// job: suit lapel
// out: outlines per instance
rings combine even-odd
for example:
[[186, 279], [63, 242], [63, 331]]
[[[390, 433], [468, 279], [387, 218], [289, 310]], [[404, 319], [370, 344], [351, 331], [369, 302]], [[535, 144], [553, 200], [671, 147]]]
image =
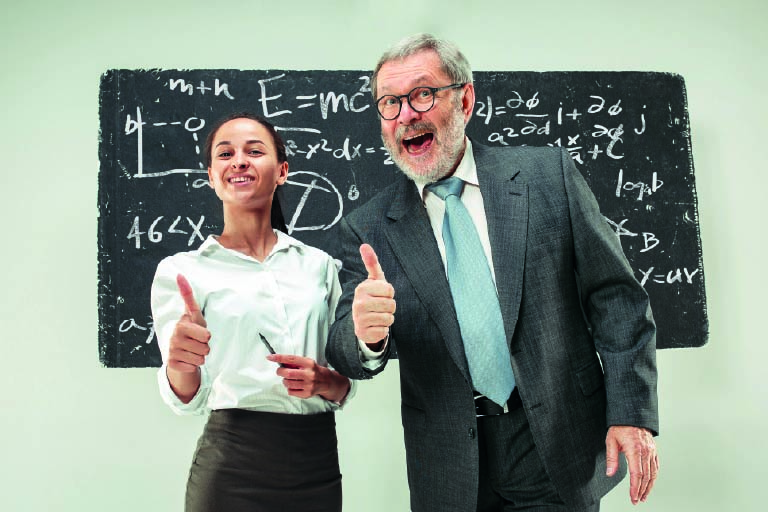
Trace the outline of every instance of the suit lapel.
[[499, 153], [474, 143], [473, 148], [481, 193], [483, 198], [493, 259], [497, 287], [507, 340], [510, 344], [516, 326], [521, 298], [526, 248], [526, 242], [528, 219], [528, 188], [524, 177], [511, 161], [495, 158]]
[[386, 236], [393, 252], [420, 300], [440, 330], [450, 355], [468, 382], [471, 382], [452, 298], [437, 244], [427, 214], [415, 185], [405, 177], [401, 177], [401, 186], [388, 212], [388, 217], [393, 221], [386, 227]]

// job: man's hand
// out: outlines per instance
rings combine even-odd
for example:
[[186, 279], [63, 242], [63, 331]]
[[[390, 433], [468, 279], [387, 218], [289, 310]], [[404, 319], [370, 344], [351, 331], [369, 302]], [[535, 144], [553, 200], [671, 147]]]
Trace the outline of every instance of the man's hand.
[[368, 345], [376, 345], [388, 335], [390, 327], [394, 321], [394, 315], [396, 308], [394, 297], [394, 288], [386, 280], [376, 255], [372, 247], [367, 244], [362, 244], [359, 251], [368, 274], [368, 278], [356, 287], [352, 310], [352, 314], [356, 336]]
[[271, 354], [266, 358], [281, 365], [276, 371], [277, 375], [283, 378], [283, 384], [288, 390], [289, 395], [304, 399], [319, 395], [327, 400], [340, 403], [346, 396], [350, 388], [349, 380], [337, 372], [317, 364], [313, 358], [292, 355], [276, 354]]
[[630, 474], [630, 498], [632, 503], [645, 502], [655, 483], [659, 468], [658, 456], [652, 434], [647, 429], [631, 426], [610, 426], [606, 437], [607, 465], [606, 472], [607, 476], [613, 476], [618, 469], [619, 452], [624, 452], [627, 461]]

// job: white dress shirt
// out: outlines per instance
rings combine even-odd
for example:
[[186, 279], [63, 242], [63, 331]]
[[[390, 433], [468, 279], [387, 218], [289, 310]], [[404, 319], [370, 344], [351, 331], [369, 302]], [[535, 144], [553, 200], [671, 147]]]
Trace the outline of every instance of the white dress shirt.
[[[465, 185], [460, 199], [468, 211], [477, 231], [482, 246], [488, 262], [492, 277], [495, 284], [495, 275], [483, 199], [480, 190], [475, 161], [471, 142], [465, 137], [466, 146], [463, 157], [453, 175], [463, 180]], [[446, 252], [442, 233], [445, 208], [445, 202], [423, 185], [416, 185], [426, 209], [442, 260], [443, 266], [447, 276]], [[359, 340], [363, 364], [371, 370], [379, 366], [378, 362], [385, 349], [378, 352], [371, 351], [365, 343]]]
[[[151, 291], [151, 303], [155, 329], [163, 363], [157, 374], [161, 397], [176, 414], [201, 414], [210, 409], [237, 408], [258, 411], [295, 414], [314, 414], [339, 409], [338, 405], [317, 396], [305, 399], [290, 396], [276, 372], [278, 364], [265, 359], [269, 352], [258, 336], [262, 333], [278, 354], [289, 354], [309, 357], [326, 367], [325, 344], [340, 293], [337, 269], [333, 259], [324, 252], [276, 230], [278, 239], [270, 254], [261, 262], [249, 256], [221, 246], [215, 236], [209, 236], [197, 250], [178, 253], [162, 260], [158, 265]], [[201, 368], [201, 385], [190, 403], [183, 404], [171, 389], [166, 374], [170, 337], [185, 308], [176, 283], [177, 274], [183, 274], [189, 282], [211, 333], [210, 352]], [[353, 383], [345, 401], [352, 397], [355, 387]]]

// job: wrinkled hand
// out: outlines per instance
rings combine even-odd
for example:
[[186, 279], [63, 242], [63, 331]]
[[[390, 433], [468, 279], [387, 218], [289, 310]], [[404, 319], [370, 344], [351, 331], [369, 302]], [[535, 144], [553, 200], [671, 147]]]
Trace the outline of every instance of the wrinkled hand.
[[327, 400], [335, 402], [341, 402], [348, 392], [350, 387], [349, 379], [326, 367], [319, 365], [312, 358], [293, 355], [277, 354], [271, 354], [266, 358], [281, 365], [276, 372], [283, 380], [283, 384], [287, 389], [289, 395], [304, 399], [317, 395]]
[[183, 275], [179, 274], [177, 278], [177, 284], [185, 305], [185, 311], [177, 323], [174, 330], [169, 343], [169, 355], [167, 365], [169, 369], [181, 373], [196, 373], [210, 351], [208, 343], [211, 337], [206, 322], [194, 297], [192, 289], [189, 283]]
[[607, 463], [606, 476], [613, 476], [618, 469], [619, 452], [624, 452], [628, 465], [630, 476], [630, 498], [632, 503], [645, 502], [655, 483], [659, 469], [658, 457], [654, 440], [652, 435], [647, 429], [631, 426], [610, 426], [606, 437]]
[[394, 298], [394, 289], [391, 284], [387, 282], [376, 255], [372, 247], [364, 243], [360, 248], [360, 253], [369, 277], [356, 287], [352, 310], [352, 315], [356, 336], [368, 345], [375, 345], [386, 337], [393, 322], [396, 305]]

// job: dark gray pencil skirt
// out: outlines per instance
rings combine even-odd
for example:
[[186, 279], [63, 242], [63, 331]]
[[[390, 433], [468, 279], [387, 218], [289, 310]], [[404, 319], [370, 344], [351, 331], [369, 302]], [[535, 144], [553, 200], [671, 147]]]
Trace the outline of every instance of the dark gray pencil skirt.
[[334, 412], [311, 415], [300, 415], [245, 411], [237, 409], [213, 410], [198, 443], [190, 471], [186, 494], [186, 512], [279, 512], [296, 511], [319, 512], [340, 512], [342, 508], [342, 487], [338, 459]]

